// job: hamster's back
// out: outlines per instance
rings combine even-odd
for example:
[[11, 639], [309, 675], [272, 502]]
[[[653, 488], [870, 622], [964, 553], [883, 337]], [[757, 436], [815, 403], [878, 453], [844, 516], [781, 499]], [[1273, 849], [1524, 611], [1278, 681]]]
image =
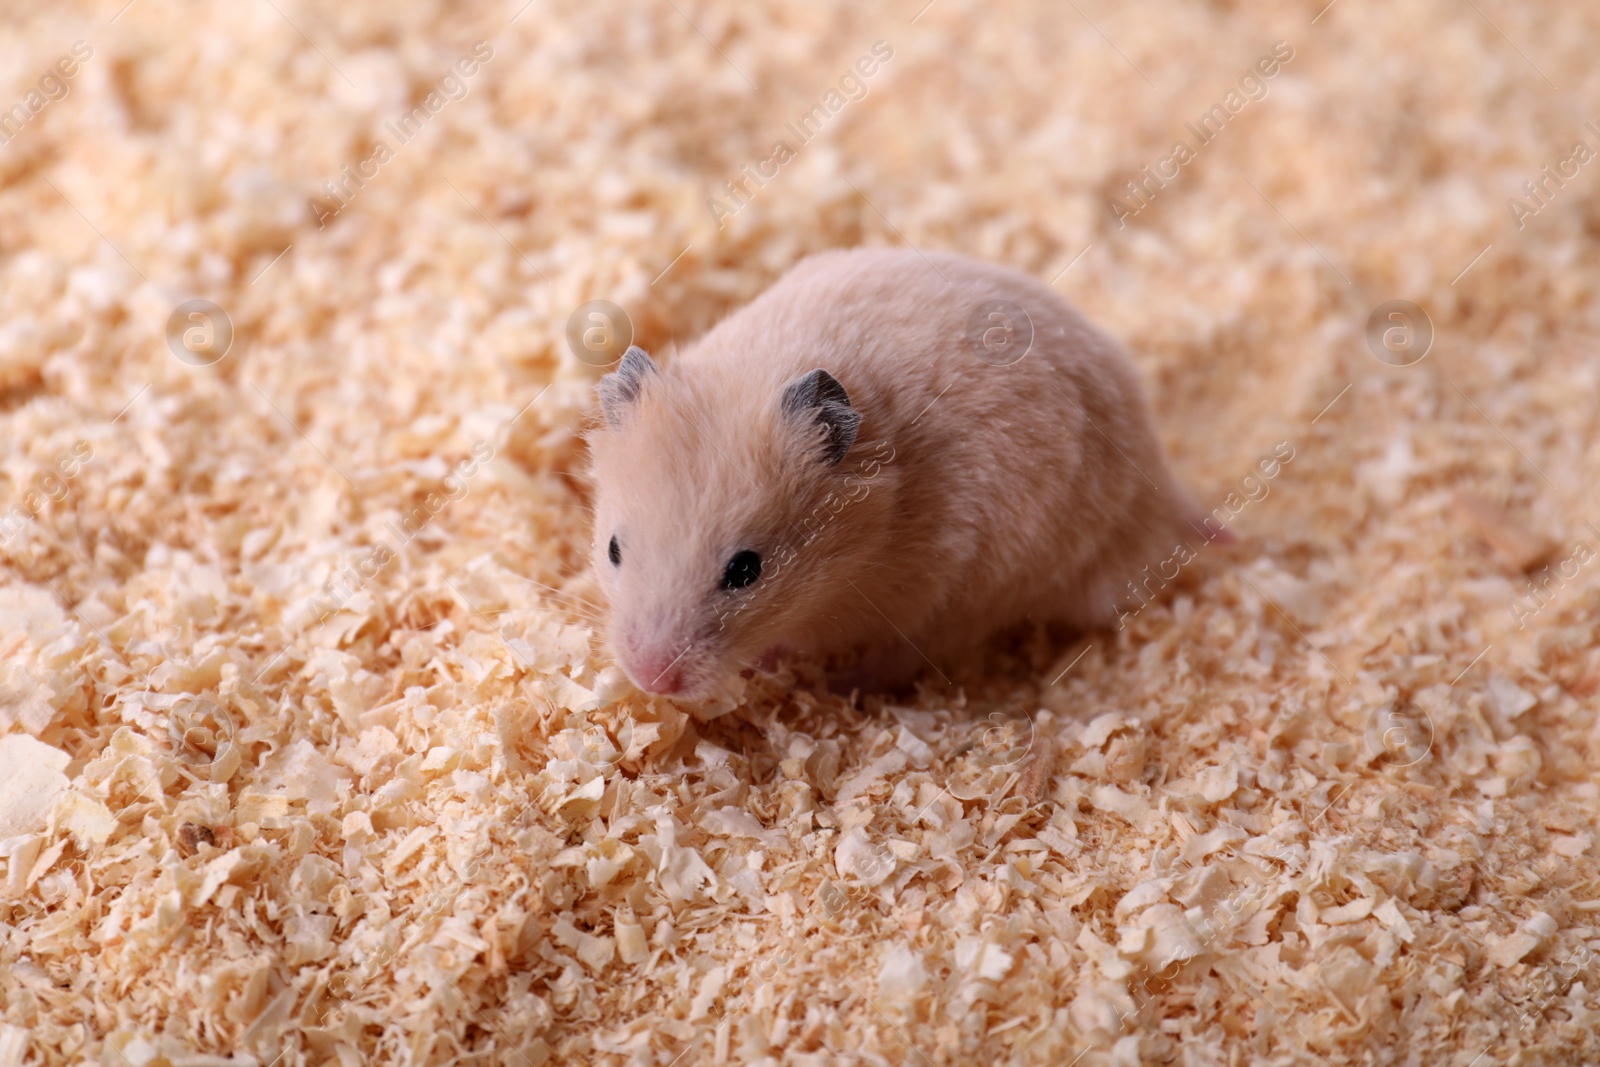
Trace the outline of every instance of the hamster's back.
[[1120, 347], [1039, 280], [1016, 270], [948, 253], [876, 248], [824, 252], [809, 258], [682, 353], [683, 371], [743, 378], [752, 398], [775, 396], [793, 377], [820, 366], [838, 379], [863, 417], [857, 442], [889, 441], [897, 471], [898, 563], [949, 579], [916, 613], [928, 618], [961, 602], [971, 589], [993, 590], [982, 610], [960, 605], [971, 625], [985, 630], [1029, 614], [1100, 623], [1114, 618], [1116, 593], [1141, 564], [1157, 559], [1191, 509], [1186, 495], [1168, 472], [1134, 368]]

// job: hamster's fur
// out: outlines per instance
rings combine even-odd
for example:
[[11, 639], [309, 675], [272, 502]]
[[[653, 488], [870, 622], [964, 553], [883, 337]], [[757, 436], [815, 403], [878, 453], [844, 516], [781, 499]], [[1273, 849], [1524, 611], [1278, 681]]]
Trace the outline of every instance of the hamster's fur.
[[958, 255], [861, 248], [813, 255], [662, 367], [636, 348], [600, 384], [602, 418], [589, 435], [596, 494], [593, 565], [609, 602], [611, 648], [636, 686], [689, 699], [706, 698], [729, 676], [786, 650], [857, 662], [855, 679], [870, 687], [900, 684], [930, 664], [942, 666], [1007, 625], [1030, 619], [1091, 627], [1113, 622], [1129, 581], [1147, 564], [1168, 557], [1195, 508], [1166, 465], [1134, 367], [1119, 347], [1038, 279]]

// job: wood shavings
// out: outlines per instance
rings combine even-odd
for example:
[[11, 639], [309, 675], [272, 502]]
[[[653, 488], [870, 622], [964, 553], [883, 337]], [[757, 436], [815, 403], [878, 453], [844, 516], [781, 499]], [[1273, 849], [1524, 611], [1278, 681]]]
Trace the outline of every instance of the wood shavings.
[[904, 945], [892, 945], [885, 952], [877, 976], [876, 994], [880, 1002], [889, 1005], [900, 1005], [912, 1001], [927, 985], [929, 976], [921, 958], [915, 951]]
[[[60, 99], [0, 150], [0, 429], [0, 1065], [460, 1065], [1371, 1063], [1598, 1063], [1600, 750], [1592, 482], [1600, 286], [1581, 175], [1515, 226], [1503, 198], [1581, 136], [1518, 50], [1561, 86], [1585, 85], [1600, 13], [1578, 4], [1477, 12], [1403, 2], [1385, 9], [1381, 43], [1348, 4], [1246, 19], [1230, 5], [1187, 5], [1144, 21], [1104, 4], [1065, 20], [1047, 4], [938, 2], [917, 16], [820, 5], [623, 6], [550, 0], [520, 15], [475, 4], [433, 12], [355, 3], [296, 29], [270, 7], [137, 4], [118, 17], [47, 5], [0, 40], [24, 87], [78, 34], [95, 49]], [[1155, 600], [1104, 632], [1018, 635], [910, 693], [836, 698], [786, 664], [695, 708], [636, 693], [603, 647], [581, 434], [600, 372], [565, 343], [573, 309], [606, 298], [663, 360], [813, 250], [860, 243], [960, 249], [1052, 281], [1134, 353], [1177, 472], [1203, 509], [1236, 516]], [[1105, 205], [1198, 116], [1169, 100], [1219, 101], [1279, 31], [1294, 60], [1124, 227]], [[162, 334], [178, 292], [214, 301], [234, 325], [234, 349], [209, 367], [176, 358]], [[855, 95], [839, 74], [882, 38], [867, 92], [760, 184], [750, 177], [807, 104]], [[1370, 359], [1367, 305], [1414, 300], [1436, 337], [1419, 366]], [[306, 206], [333, 176], [345, 195], [324, 227]], [[745, 191], [736, 215], [704, 212], [732, 178]], [[63, 455], [93, 456], [54, 489], [40, 482]], [[419, 105], [427, 128], [403, 142], [390, 130]], [[362, 170], [380, 139], [395, 158]]]
[[52, 831], [69, 833], [81, 843], [104, 843], [117, 828], [117, 817], [100, 801], [69, 789], [58, 797], [51, 811], [49, 824]]
[[1543, 945], [1556, 933], [1558, 926], [1555, 919], [1547, 913], [1539, 912], [1522, 922], [1514, 932], [1493, 942], [1488, 953], [1490, 959], [1495, 965], [1503, 968], [1512, 966]]
[[863, 828], [857, 827], [844, 832], [834, 850], [834, 865], [840, 876], [854, 878], [869, 886], [879, 885], [893, 875], [896, 865], [896, 859], [891, 851], [872, 842]]
[[24, 735], [8, 735], [0, 738], [0, 838], [8, 838], [33, 832], [43, 827], [57, 798], [66, 791], [70, 783], [63, 771], [71, 759], [66, 753]]

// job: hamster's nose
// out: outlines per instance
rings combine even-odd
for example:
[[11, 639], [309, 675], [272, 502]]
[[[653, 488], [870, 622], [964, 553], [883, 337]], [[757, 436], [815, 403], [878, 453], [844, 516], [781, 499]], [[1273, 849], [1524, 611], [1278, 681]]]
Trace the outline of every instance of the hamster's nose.
[[684, 687], [684, 676], [680, 664], [684, 650], [662, 648], [644, 650], [633, 658], [630, 673], [635, 683], [646, 691], [662, 695], [672, 695], [682, 691]]

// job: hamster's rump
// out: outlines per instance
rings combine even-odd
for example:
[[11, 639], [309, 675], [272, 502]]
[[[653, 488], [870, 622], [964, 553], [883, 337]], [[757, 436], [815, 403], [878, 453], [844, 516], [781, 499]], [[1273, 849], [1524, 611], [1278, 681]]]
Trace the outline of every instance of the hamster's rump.
[[[1167, 468], [1135, 370], [1120, 348], [1043, 283], [1021, 272], [952, 254], [861, 248], [815, 255], [681, 352], [665, 370], [644, 373], [618, 415], [591, 435], [597, 489], [596, 565], [613, 607], [613, 641], [625, 665], [644, 648], [651, 664], [683, 645], [688, 681], [727, 672], [776, 646], [826, 655], [865, 651], [902, 664], [939, 663], [973, 647], [997, 629], [1027, 619], [1093, 626], [1114, 621], [1119, 595], [1141, 567], [1167, 556], [1194, 508]], [[818, 460], [815, 423], [784, 408], [785, 389], [819, 369], [841, 386], [855, 424], [851, 446], [836, 463]], [[739, 549], [790, 561], [783, 572], [739, 592], [740, 608], [728, 624], [728, 592], [715, 583], [721, 561]], [[642, 557], [634, 569], [611, 564], [605, 549], [624, 526]]]

